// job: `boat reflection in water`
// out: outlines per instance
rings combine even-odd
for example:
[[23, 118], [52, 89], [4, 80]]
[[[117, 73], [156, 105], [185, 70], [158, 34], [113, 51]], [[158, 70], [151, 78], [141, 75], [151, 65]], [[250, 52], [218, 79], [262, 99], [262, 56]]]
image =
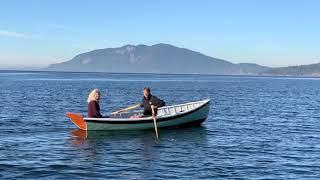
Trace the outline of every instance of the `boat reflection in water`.
[[[111, 142], [121, 140], [133, 140], [138, 138], [145, 139], [150, 139], [153, 143], [156, 139], [156, 138], [153, 130], [133, 131], [88, 131], [79, 129], [75, 129], [71, 132], [71, 136], [76, 140], [82, 141], [89, 140], [96, 141], [98, 142], [102, 140]], [[165, 128], [159, 129], [160, 140], [168, 141], [172, 141], [188, 139], [194, 140], [198, 142], [206, 136], [207, 132], [205, 127], [201, 126], [197, 126], [193, 127], [173, 128]]]
[[168, 147], [175, 146], [175, 148], [193, 148], [189, 150], [192, 151], [197, 150], [193, 147], [195, 143], [202, 147], [207, 147], [207, 135], [208, 133], [206, 128], [202, 126], [195, 127], [176, 128], [164, 129], [159, 129], [159, 140], [157, 140], [156, 136], [153, 130], [133, 131], [86, 131], [78, 129], [71, 131], [71, 138], [72, 146], [80, 148], [85, 147], [97, 152], [104, 151], [108, 151], [107, 153], [109, 154], [113, 152], [124, 151], [128, 153], [136, 153], [138, 152], [145, 153], [145, 149], [146, 149], [158, 146], [163, 148]]
[[208, 164], [208, 142], [207, 138], [208, 130], [202, 126], [192, 127], [170, 129], [159, 129], [159, 139], [158, 141], [153, 130], [135, 131], [91, 131], [75, 130], [71, 132], [71, 147], [76, 154], [78, 162], [89, 168], [103, 167], [106, 172], [110, 173], [110, 178], [114, 178], [120, 175], [124, 177], [130, 173], [128, 177], [136, 179], [149, 179], [155, 177], [162, 176], [164, 171], [168, 171], [168, 167], [180, 167], [182, 172], [186, 170], [192, 172], [192, 167], [199, 167], [193, 162], [198, 161]]

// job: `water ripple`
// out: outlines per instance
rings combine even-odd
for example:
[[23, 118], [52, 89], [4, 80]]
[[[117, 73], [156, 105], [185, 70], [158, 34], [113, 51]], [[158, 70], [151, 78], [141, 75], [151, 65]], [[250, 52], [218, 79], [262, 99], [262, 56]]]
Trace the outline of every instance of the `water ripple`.
[[[0, 105], [0, 179], [7, 179], [68, 179], [109, 179], [226, 179], [320, 179], [320, 172], [320, 137], [320, 80], [312, 78], [239, 77], [235, 76], [177, 75], [116, 74], [100, 73], [61, 73], [47, 72], [18, 74], [20, 72], [8, 73], [0, 73], [0, 94], [3, 99]], [[150, 86], [154, 94], [164, 99], [168, 104], [172, 104], [210, 98], [211, 102], [210, 115], [202, 127], [175, 129], [159, 129], [160, 141], [156, 140], [153, 130], [125, 132], [90, 132], [86, 134], [75, 129], [71, 122], [64, 116], [65, 112], [70, 111], [86, 114], [86, 97], [91, 88], [100, 88], [102, 93], [101, 108], [103, 113], [107, 114], [113, 111], [139, 102], [142, 95], [141, 91], [144, 86]]]

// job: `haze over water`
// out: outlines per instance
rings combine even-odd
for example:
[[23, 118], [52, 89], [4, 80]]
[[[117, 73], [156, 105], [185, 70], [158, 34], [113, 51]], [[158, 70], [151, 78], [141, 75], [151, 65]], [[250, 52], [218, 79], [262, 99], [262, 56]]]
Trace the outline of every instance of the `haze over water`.
[[[251, 77], [237, 76], [180, 75], [79, 73], [0, 71], [1, 101], [0, 106], [0, 179], [33, 178], [65, 178], [102, 179], [111, 178], [134, 179], [195, 179], [204, 178], [285, 179], [320, 179], [320, 137], [320, 97], [320, 79], [316, 78]], [[160, 142], [156, 141], [154, 130], [122, 132], [89, 132], [86, 137], [64, 116], [67, 111], [77, 112], [85, 114], [87, 109], [86, 99], [90, 89], [99, 88], [103, 94], [100, 104], [103, 114], [140, 102], [142, 95], [142, 88], [150, 85], [153, 94], [165, 100], [169, 105], [211, 98], [211, 106], [208, 118], [201, 127], [160, 130]]]

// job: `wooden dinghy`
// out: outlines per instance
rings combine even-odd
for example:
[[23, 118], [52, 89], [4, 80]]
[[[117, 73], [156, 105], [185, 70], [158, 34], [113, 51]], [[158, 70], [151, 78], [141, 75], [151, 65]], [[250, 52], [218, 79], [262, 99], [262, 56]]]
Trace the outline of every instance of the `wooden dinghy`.
[[[107, 118], [92, 118], [84, 117], [80, 114], [68, 112], [66, 114], [77, 127], [83, 130], [133, 130], [152, 129], [154, 128], [153, 117], [142, 117], [142, 111], [136, 111], [132, 112], [127, 112], [116, 114], [111, 115]], [[165, 106], [158, 109], [158, 113], [156, 117], [157, 125], [158, 128], [171, 127], [176, 127], [194, 125], [199, 125], [205, 121], [207, 117], [209, 112], [210, 100], [208, 99], [206, 100], [192, 102], [170, 106]]]

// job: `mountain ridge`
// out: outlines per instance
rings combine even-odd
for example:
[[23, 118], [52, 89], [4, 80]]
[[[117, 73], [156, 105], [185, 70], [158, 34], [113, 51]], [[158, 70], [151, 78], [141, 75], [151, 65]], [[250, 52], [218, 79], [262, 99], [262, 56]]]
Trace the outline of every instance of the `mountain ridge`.
[[315, 64], [302, 65], [283, 67], [273, 68], [266, 71], [261, 72], [259, 75], [263, 75], [282, 76], [320, 76], [320, 63], [313, 63]]
[[111, 48], [97, 49], [79, 54], [67, 61], [50, 65], [43, 70], [54, 71], [65, 71], [88, 72], [99, 72], [122, 73], [149, 73], [172, 74], [201, 74], [224, 75], [251, 75], [274, 76], [320, 76], [320, 63], [305, 65], [282, 67], [274, 68], [252, 63], [233, 63], [227, 60], [208, 56], [202, 53], [185, 48], [173, 46], [169, 44], [160, 43], [149, 46], [142, 44], [135, 45], [127, 44], [120, 47]]
[[206, 74], [229, 75], [253, 75], [269, 69], [268, 67], [252, 63], [242, 63], [236, 64], [226, 60], [212, 57], [206, 55], [186, 48], [177, 47], [169, 44], [160, 43], [149, 46], [143, 44], [135, 45], [128, 44], [120, 47], [112, 48], [97, 49], [79, 54], [67, 61], [50, 65], [44, 70], [55, 71], [68, 71], [91, 72], [104, 72], [127, 73], [160, 73], [183, 74]]

